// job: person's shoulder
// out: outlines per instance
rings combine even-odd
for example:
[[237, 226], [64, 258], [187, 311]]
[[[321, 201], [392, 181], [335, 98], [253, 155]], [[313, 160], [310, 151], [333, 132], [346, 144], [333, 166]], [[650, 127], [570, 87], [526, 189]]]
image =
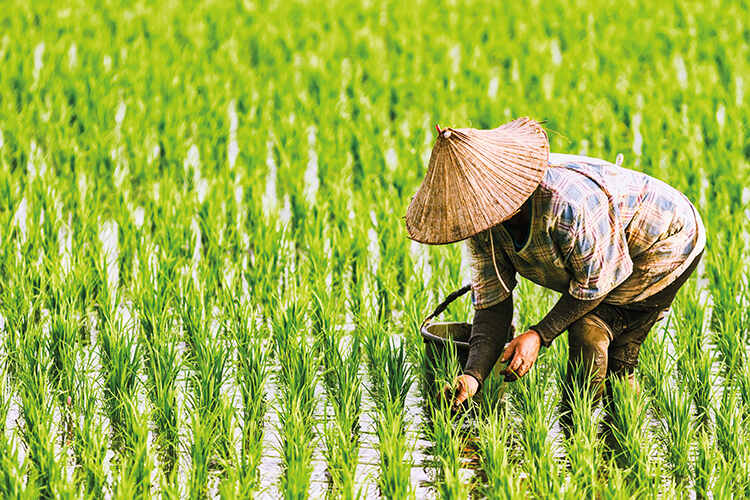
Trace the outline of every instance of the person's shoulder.
[[573, 167], [574, 163], [570, 158], [560, 161], [562, 157], [573, 157], [573, 155], [550, 154], [550, 164], [546, 171], [542, 181], [539, 186], [540, 197], [550, 201], [550, 205], [557, 206], [564, 205], [579, 206], [595, 185], [588, 177], [576, 171], [583, 165], [578, 163], [579, 167]]

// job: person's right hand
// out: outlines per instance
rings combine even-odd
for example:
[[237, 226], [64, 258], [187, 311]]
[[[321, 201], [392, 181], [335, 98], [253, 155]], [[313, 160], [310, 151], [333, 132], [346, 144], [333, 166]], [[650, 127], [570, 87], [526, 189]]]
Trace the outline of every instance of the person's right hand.
[[472, 397], [477, 393], [479, 386], [479, 382], [472, 375], [466, 374], [462, 374], [455, 379], [451, 388], [446, 387], [446, 392], [451, 389], [455, 390], [455, 397], [452, 404], [454, 408], [459, 406], [470, 397]]

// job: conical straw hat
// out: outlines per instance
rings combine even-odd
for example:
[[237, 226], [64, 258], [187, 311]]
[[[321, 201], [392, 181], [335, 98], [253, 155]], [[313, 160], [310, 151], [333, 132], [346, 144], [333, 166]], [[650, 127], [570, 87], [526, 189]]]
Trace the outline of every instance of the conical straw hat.
[[445, 244], [465, 239], [492, 227], [509, 218], [533, 192], [540, 182], [548, 165], [549, 145], [546, 133], [538, 122], [528, 118], [520, 118], [492, 130], [480, 130], [469, 128], [440, 130], [432, 152], [426, 176], [406, 212], [406, 226], [410, 238], [422, 243], [433, 244]]

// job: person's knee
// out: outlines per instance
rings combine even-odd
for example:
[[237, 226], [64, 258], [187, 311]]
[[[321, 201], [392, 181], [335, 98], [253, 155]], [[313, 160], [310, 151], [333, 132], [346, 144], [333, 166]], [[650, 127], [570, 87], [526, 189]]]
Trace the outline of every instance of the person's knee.
[[[599, 318], [593, 315], [587, 315], [573, 323], [569, 328], [568, 333], [571, 368], [580, 370], [583, 375], [592, 375], [595, 382], [601, 382], [607, 370], [607, 354], [611, 336], [607, 325]], [[580, 368], [575, 366], [580, 364]]]
[[605, 323], [597, 317], [592, 315], [587, 315], [571, 324], [568, 331], [569, 345], [571, 349], [593, 350], [605, 352], [609, 348], [610, 338], [609, 329]]

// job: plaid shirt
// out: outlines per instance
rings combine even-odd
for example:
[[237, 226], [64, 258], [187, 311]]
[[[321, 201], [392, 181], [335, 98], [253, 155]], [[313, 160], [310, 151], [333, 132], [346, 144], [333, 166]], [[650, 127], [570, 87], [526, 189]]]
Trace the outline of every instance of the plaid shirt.
[[[476, 309], [486, 308], [506, 299], [516, 284], [516, 273], [542, 286], [561, 292], [568, 291], [575, 299], [590, 300], [606, 296], [603, 302], [618, 305], [639, 301], [661, 290], [678, 277], [705, 246], [705, 231], [699, 214], [683, 194], [661, 181], [642, 173], [623, 168], [603, 160], [573, 155], [551, 154], [549, 168], [530, 200], [531, 224], [527, 241], [517, 250], [509, 233], [501, 224], [468, 239], [471, 261], [473, 300]], [[494, 265], [491, 248], [495, 249]], [[498, 280], [495, 264], [502, 280]]]

